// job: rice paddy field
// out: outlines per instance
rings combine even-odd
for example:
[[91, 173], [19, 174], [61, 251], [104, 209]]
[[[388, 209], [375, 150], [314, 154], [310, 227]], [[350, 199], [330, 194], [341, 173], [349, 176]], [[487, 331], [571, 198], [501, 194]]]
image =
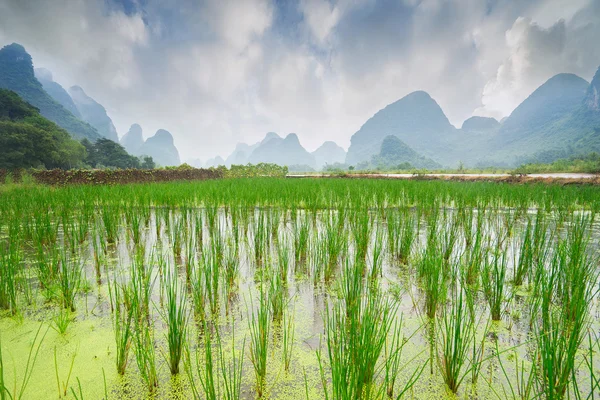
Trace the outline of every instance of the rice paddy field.
[[0, 399], [138, 399], [151, 398], [210, 399], [453, 399], [591, 399], [600, 397], [600, 304], [598, 295], [600, 186], [586, 185], [511, 184], [472, 182], [257, 178], [112, 186], [0, 186]]

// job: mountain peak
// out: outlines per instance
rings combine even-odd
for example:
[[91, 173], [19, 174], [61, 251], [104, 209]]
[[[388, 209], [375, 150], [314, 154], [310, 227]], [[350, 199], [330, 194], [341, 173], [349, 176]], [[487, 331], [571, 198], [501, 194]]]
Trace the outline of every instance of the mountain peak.
[[300, 144], [299, 138], [298, 138], [297, 134], [293, 133], [289, 133], [285, 138], [284, 141], [288, 143], [299, 144]]
[[144, 141], [142, 133], [142, 129], [140, 125], [136, 123], [133, 123], [126, 134], [121, 138], [120, 142], [130, 154], [139, 155], [140, 150], [144, 143]]
[[34, 75], [42, 85], [44, 90], [56, 101], [80, 120], [82, 117], [73, 100], [66, 90], [59, 84], [53, 81], [53, 75], [50, 70], [43, 68], [34, 68]]
[[262, 139], [261, 144], [266, 142], [272, 139], [281, 139], [281, 138], [277, 133], [273, 132], [268, 132], [265, 136], [263, 140]]
[[139, 151], [140, 154], [152, 156], [154, 160], [158, 165], [165, 166], [175, 166], [180, 164], [180, 160], [178, 151], [174, 144], [174, 140], [171, 133], [164, 129], [159, 129], [155, 134], [155, 135], [147, 139]]
[[363, 125], [352, 137], [346, 160], [348, 164], [354, 165], [358, 163], [370, 161], [372, 156], [378, 154], [383, 140], [390, 135], [396, 136], [416, 151], [424, 155], [431, 156], [438, 153], [445, 154], [443, 150], [446, 146], [444, 140], [448, 133], [454, 132], [455, 128], [451, 124], [439, 105], [426, 91], [415, 91], [380, 110]]
[[142, 128], [139, 124], [135, 123], [130, 126], [128, 133], [130, 133], [133, 135], [142, 137], [142, 132], [143, 134]]
[[164, 129], [159, 129], [155, 134], [153, 137], [155, 140], [163, 142], [163, 143], [173, 145], [174, 141], [172, 134], [168, 131]]
[[585, 98], [584, 103], [587, 108], [592, 111], [600, 111], [600, 66], [594, 76], [587, 90]]
[[503, 124], [501, 129], [503, 136], [513, 138], [521, 137], [523, 131], [531, 130], [535, 127], [549, 126], [566, 115], [580, 108], [589, 85], [587, 81], [577, 75], [565, 73], [561, 73], [552, 77], [539, 87], [513, 111]]
[[114, 141], [118, 143], [118, 134], [111, 119], [108, 115], [104, 107], [86, 94], [84, 90], [79, 86], [75, 85], [69, 88], [69, 93], [81, 115], [82, 118], [96, 129], [102, 136]]
[[332, 141], [325, 141], [322, 145], [317, 148], [312, 154], [315, 158], [317, 168], [319, 169], [323, 168], [327, 164], [344, 163], [346, 155], [346, 151], [341, 147]]

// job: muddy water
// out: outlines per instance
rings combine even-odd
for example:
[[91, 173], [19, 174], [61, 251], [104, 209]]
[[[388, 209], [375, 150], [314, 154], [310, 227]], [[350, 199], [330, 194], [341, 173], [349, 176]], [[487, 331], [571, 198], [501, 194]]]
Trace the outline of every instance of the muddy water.
[[[34, 283], [33, 303], [23, 308], [22, 315], [15, 317], [4, 315], [0, 318], [0, 328], [7, 386], [18, 390], [27, 365], [27, 357], [34, 335], [40, 326], [45, 337], [24, 395], [28, 399], [57, 398], [67, 387], [67, 397], [72, 397], [71, 388], [78, 391], [79, 385], [85, 398], [148, 398], [148, 392], [139, 375], [132, 350], [125, 375], [117, 375], [115, 363], [115, 344], [107, 279], [129, 280], [134, 245], [125, 229], [121, 229], [119, 243], [109, 246], [103, 265], [101, 283], [96, 283], [92, 245], [85, 241], [81, 249], [86, 285], [77, 300], [77, 310], [73, 315], [73, 321], [63, 336], [47, 326], [59, 309], [55, 303], [46, 301], [39, 287]], [[325, 346], [323, 312], [327, 303], [337, 292], [336, 282], [325, 283], [304, 272], [311, 265], [295, 265], [292, 261], [288, 279], [289, 310], [293, 310], [295, 339], [290, 370], [284, 371], [280, 328], [274, 324], [270, 341], [266, 385], [267, 397], [285, 399], [324, 398], [316, 350]], [[477, 306], [478, 316], [481, 320], [478, 339], [484, 341], [485, 362], [477, 382], [473, 386], [469, 373], [460, 389], [459, 398], [504, 398], [503, 387], [516, 378], [515, 360], [524, 360], [526, 368], [531, 365], [531, 353], [535, 343], [531, 336], [528, 311], [529, 287], [515, 289], [504, 307], [503, 319], [484, 328], [488, 319], [487, 308], [481, 296]], [[253, 260], [252, 236], [251, 232], [241, 243], [239, 255], [240, 271], [235, 291], [221, 294], [220, 314], [212, 319], [221, 333], [225, 357], [231, 357], [232, 343], [239, 352], [245, 344], [242, 386], [242, 398], [255, 398], [254, 375], [248, 349], [250, 340], [249, 319], [259, 296], [259, 268]], [[397, 381], [398, 388], [407, 382], [412, 373], [431, 358], [429, 322], [422, 312], [424, 294], [418, 285], [412, 263], [401, 265], [384, 255], [380, 286], [399, 301], [396, 320], [403, 320], [402, 331], [407, 341], [402, 357], [404, 366]], [[184, 373], [172, 378], [164, 357], [166, 350], [166, 325], [161, 315], [162, 299], [157, 268], [155, 267], [156, 282], [152, 297], [154, 305], [151, 315], [154, 326], [154, 337], [160, 383], [154, 398], [191, 398], [190, 383]], [[185, 286], [185, 267], [174, 257], [164, 226], [157, 236], [154, 214], [144, 233], [146, 248], [146, 264], [156, 263], [156, 254], [163, 255], [167, 260], [167, 267], [178, 273], [181, 283]], [[453, 398], [444, 385], [438, 364], [435, 360], [425, 371], [407, 397], [418, 399]], [[192, 354], [203, 351], [202, 329], [191, 319], [188, 341]], [[597, 299], [590, 305], [594, 331], [598, 331], [599, 304]], [[223, 234], [230, 237], [231, 221], [220, 211], [220, 222]], [[423, 220], [419, 243], [412, 254], [416, 256], [424, 244], [427, 225]], [[278, 253], [274, 240], [264, 263], [274, 263]], [[289, 220], [281, 223], [278, 231], [290, 233], [294, 227]], [[316, 232], [322, 228], [319, 221], [311, 230], [312, 242], [316, 241]], [[600, 232], [595, 224], [592, 243], [596, 247]], [[584, 392], [588, 381], [583, 370], [580, 389]], [[35, 262], [33, 254], [29, 254], [28, 266], [32, 268]], [[521, 220], [515, 227], [515, 239], [523, 225]], [[367, 259], [371, 257], [375, 239], [373, 235]], [[502, 366], [495, 355], [498, 348], [502, 353]], [[511, 271], [513, 254], [509, 252], [509, 271]], [[455, 252], [457, 257], [461, 253], [460, 242]], [[210, 234], [205, 226], [204, 238]], [[191, 299], [187, 309], [191, 315]], [[494, 235], [491, 223], [489, 235]], [[509, 379], [502, 372], [503, 367]]]

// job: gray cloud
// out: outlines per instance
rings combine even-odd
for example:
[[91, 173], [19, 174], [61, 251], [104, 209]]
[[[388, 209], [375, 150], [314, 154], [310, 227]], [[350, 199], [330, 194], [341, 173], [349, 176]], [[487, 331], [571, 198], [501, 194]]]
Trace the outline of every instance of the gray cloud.
[[588, 80], [600, 63], [598, 2], [593, 0], [491, 0], [484, 2], [477, 0], [299, 0], [295, 3], [266, 0], [219, 1], [171, 0], [131, 0], [121, 3], [98, 0], [0, 0], [0, 45], [18, 41], [32, 54], [36, 67], [50, 68], [56, 81], [66, 86], [78, 84], [105, 107], [122, 135], [134, 121], [142, 124], [146, 137], [161, 127], [172, 132], [183, 158], [226, 156], [238, 141], [256, 142], [268, 131], [297, 132], [304, 146], [312, 150], [327, 139], [348, 147], [350, 136], [376, 111], [414, 90], [425, 89], [438, 101], [455, 126], [475, 113], [502, 117], [511, 111], [525, 96], [555, 72], [575, 72]]

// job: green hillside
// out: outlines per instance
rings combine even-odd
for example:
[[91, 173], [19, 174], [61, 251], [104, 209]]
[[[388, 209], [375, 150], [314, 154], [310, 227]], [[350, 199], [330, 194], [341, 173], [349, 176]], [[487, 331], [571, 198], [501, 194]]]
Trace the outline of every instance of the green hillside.
[[94, 141], [101, 137], [93, 127], [77, 118], [49, 95], [35, 76], [31, 57], [21, 45], [13, 43], [0, 49], [0, 88], [8, 89], [14, 91], [24, 100], [39, 109], [41, 115], [68, 131], [74, 138], [79, 139], [87, 138]]
[[84, 147], [78, 142], [72, 139], [66, 131], [40, 115], [38, 109], [23, 101], [15, 92], [0, 88], [0, 168], [10, 169], [15, 168], [43, 167], [48, 168], [69, 168], [77, 166], [83, 162], [86, 153]]

